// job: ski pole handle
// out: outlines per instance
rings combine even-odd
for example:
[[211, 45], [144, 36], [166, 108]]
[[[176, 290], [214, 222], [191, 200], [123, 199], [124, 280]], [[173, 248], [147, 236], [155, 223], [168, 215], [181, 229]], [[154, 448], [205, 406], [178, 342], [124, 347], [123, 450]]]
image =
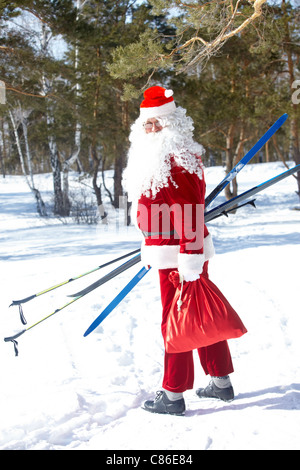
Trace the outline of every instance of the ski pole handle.
[[16, 337], [17, 338], [23, 334], [28, 330], [25, 329], [20, 332], [12, 336], [4, 338], [4, 341], [7, 342], [12, 342], [14, 346], [15, 354], [15, 356], [18, 356], [18, 342], [16, 341]]

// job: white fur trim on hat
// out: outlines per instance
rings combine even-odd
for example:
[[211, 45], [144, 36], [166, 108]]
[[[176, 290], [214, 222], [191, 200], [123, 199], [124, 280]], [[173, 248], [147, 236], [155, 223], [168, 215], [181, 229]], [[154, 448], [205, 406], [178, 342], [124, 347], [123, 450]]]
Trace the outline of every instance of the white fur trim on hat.
[[140, 110], [140, 117], [144, 118], [145, 119], [162, 117], [170, 114], [176, 111], [176, 106], [174, 101], [165, 104], [161, 106], [155, 107], [151, 107], [145, 108], [141, 107]]

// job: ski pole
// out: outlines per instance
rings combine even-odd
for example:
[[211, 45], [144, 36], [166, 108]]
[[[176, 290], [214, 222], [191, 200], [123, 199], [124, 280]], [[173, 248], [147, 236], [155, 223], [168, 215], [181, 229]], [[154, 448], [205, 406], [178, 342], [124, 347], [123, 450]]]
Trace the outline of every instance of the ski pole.
[[9, 307], [19, 305], [19, 310], [21, 321], [24, 325], [27, 323], [23, 313], [22, 304], [23, 304], [35, 298], [45, 294], [49, 292], [65, 285], [81, 278], [119, 261], [134, 254], [139, 253], [140, 249], [138, 249], [114, 259], [99, 266], [89, 271], [79, 275], [71, 278], [53, 286], [45, 289], [35, 294], [29, 296], [23, 299], [17, 300], [12, 301], [11, 306]]
[[55, 314], [59, 312], [73, 303], [83, 297], [83, 295], [73, 299], [69, 302], [63, 306], [57, 309], [53, 312], [43, 318], [32, 325], [12, 336], [4, 338], [5, 343], [6, 342], [12, 342], [14, 346], [15, 354], [17, 357], [18, 355], [18, 342], [15, 340], [19, 337], [39, 324], [51, 317]]

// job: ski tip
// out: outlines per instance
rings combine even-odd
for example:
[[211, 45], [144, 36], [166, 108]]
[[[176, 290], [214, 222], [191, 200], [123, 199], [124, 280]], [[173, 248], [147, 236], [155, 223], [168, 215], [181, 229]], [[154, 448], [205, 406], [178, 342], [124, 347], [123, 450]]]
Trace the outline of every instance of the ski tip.
[[102, 311], [101, 318], [96, 318], [96, 319], [88, 328], [85, 332], [83, 336], [85, 337], [87, 336], [95, 330], [103, 321], [106, 317], [107, 315], [102, 316], [103, 312]]
[[94, 329], [88, 328], [84, 334], [83, 333], [83, 337], [87, 337], [93, 330]]

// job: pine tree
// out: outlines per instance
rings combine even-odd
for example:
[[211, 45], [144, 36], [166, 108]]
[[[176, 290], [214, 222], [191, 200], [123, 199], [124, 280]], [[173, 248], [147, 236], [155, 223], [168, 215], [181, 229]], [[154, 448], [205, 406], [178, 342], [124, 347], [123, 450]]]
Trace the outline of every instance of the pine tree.
[[[126, 162], [126, 156], [128, 145], [128, 136], [131, 118], [136, 109], [136, 104], [134, 100], [130, 103], [123, 101], [123, 94], [124, 80], [113, 79], [109, 73], [108, 69], [113, 52], [120, 43], [126, 44], [133, 40], [143, 31], [145, 22], [149, 16], [148, 9], [143, 6], [134, 7], [134, 2], [128, 0], [116, 2], [112, 1], [94, 1], [90, 0], [85, 2], [81, 12], [82, 21], [74, 36], [68, 36], [68, 40], [73, 42], [73, 48], [69, 55], [69, 61], [74, 61], [74, 52], [76, 47], [78, 58], [78, 72], [80, 87], [80, 96], [76, 97], [80, 113], [82, 136], [82, 152], [86, 152], [90, 159], [82, 162], [88, 170], [88, 163], [92, 163], [93, 186], [98, 206], [102, 206], [102, 184], [98, 183], [99, 171], [108, 168], [114, 168], [114, 183], [113, 194], [109, 193], [114, 207], [119, 207], [119, 197], [123, 195], [122, 182], [122, 172]], [[139, 81], [136, 79], [132, 79], [127, 81], [129, 85]]]
[[134, 75], [139, 77], [155, 73], [162, 68], [170, 70], [174, 69], [177, 73], [188, 73], [207, 61], [220, 50], [229, 39], [238, 35], [247, 28], [263, 14], [263, 7], [267, 0], [256, 0], [252, 2], [244, 2], [227, 0], [220, 2], [208, 2], [193, 0], [186, 2], [175, 0], [148, 0], [153, 7], [153, 15], [169, 16], [168, 22], [171, 28], [176, 29], [176, 33], [166, 34], [150, 27], [140, 36], [139, 41], [133, 42], [127, 47], [122, 46], [117, 49], [114, 55], [114, 63], [111, 69], [112, 75], [124, 78]]
[[41, 130], [46, 122], [47, 128], [43, 135], [48, 141], [49, 160], [53, 174], [54, 198], [54, 214], [65, 215], [61, 186], [60, 161], [57, 140], [58, 129], [54, 117], [59, 100], [57, 99], [61, 69], [59, 62], [49, 53], [48, 46], [49, 38], [58, 33], [66, 22], [66, 18], [61, 19], [61, 15], [65, 13], [68, 20], [74, 17], [74, 9], [70, 10], [73, 3], [69, 0], [63, 0], [50, 2], [42, 1], [26, 1], [22, 2], [16, 1], [7, 6], [8, 2], [2, 2], [7, 5], [2, 11], [6, 19], [8, 9], [10, 14], [15, 16], [27, 13], [37, 18], [41, 25], [41, 40], [36, 31], [23, 29], [19, 32], [6, 26], [5, 34], [3, 39], [6, 44], [6, 49], [2, 51], [3, 66], [1, 70], [1, 75], [4, 79], [8, 93], [8, 106], [14, 107], [16, 101], [20, 100], [25, 108], [29, 107], [33, 115], [38, 113], [43, 114]]

